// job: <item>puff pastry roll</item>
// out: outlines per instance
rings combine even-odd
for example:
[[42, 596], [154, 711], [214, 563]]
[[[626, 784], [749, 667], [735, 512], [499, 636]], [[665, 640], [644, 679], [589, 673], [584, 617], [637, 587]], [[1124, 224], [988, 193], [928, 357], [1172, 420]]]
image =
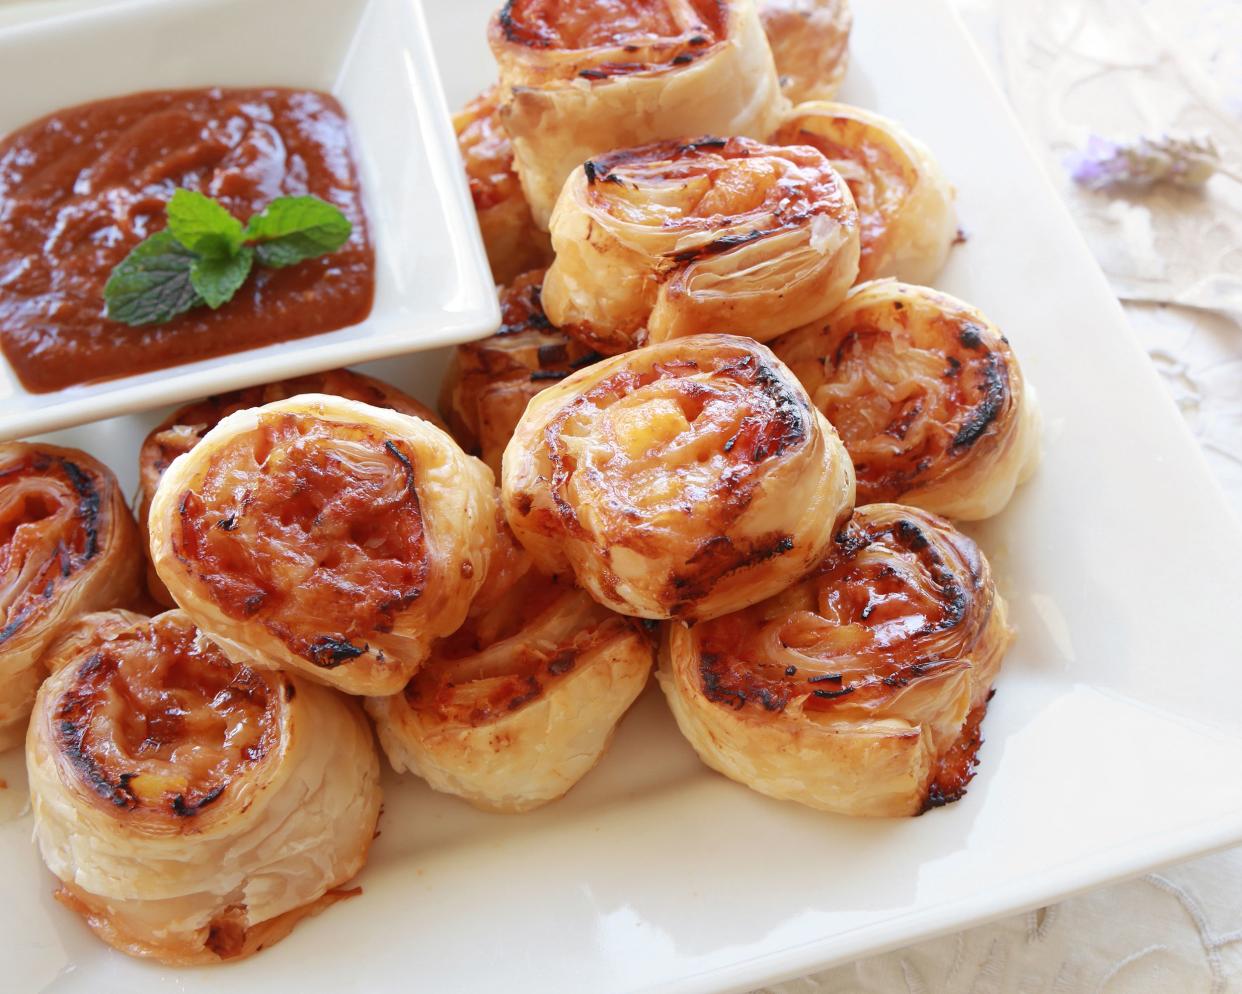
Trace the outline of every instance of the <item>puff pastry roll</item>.
[[499, 476], [501, 456], [530, 398], [574, 371], [600, 359], [600, 354], [550, 325], [541, 305], [542, 269], [523, 274], [500, 292], [502, 324], [497, 334], [485, 339], [457, 346], [441, 388], [439, 406], [456, 439], [468, 451], [478, 455]]
[[974, 773], [980, 726], [999, 666], [1011, 639], [1004, 602], [995, 589], [987, 561], [976, 545], [942, 518], [894, 503], [859, 507], [815, 573], [760, 605], [696, 626], [669, 624], [657, 675], [681, 730], [706, 764], [729, 777], [770, 796], [844, 814], [882, 816], [913, 815], [961, 797]]
[[753, 0], [569, 0], [509, 0], [489, 24], [489, 41], [500, 70], [502, 122], [511, 139], [516, 167], [537, 225], [546, 228], [555, 201], [567, 177], [582, 161], [611, 149], [705, 133], [763, 138], [772, 131], [785, 106], [773, 60]]
[[502, 812], [524, 812], [562, 796], [594, 766], [607, 748], [618, 722], [646, 684], [655, 655], [651, 639], [637, 624], [600, 606], [582, 591], [531, 570], [473, 615], [461, 629], [437, 645], [432, 656], [401, 694], [366, 701], [382, 746], [395, 770], [419, 774], [435, 789], [461, 796], [480, 808]]
[[848, 0], [758, 0], [761, 21], [770, 45], [784, 94], [794, 103], [815, 99], [830, 100], [839, 88], [848, 67], [848, 43], [853, 20]]
[[858, 280], [892, 277], [914, 283], [931, 283], [940, 272], [958, 233], [953, 189], [929, 149], [895, 121], [875, 113], [839, 103], [813, 102], [793, 107], [771, 140], [782, 145], [812, 146], [824, 154], [847, 181], [858, 210], [861, 246]]
[[897, 500], [957, 519], [974, 520], [998, 513], [1038, 464], [1040, 424], [1037, 404], [1006, 338], [979, 310], [938, 291], [884, 280], [858, 286], [828, 319], [786, 335], [772, 346], [809, 390], [816, 406], [838, 430], [854, 462], [860, 503]]
[[585, 162], [567, 181], [551, 222], [555, 258], [544, 282], [543, 303], [551, 321], [609, 355], [643, 344], [703, 332], [736, 333], [764, 341], [830, 312], [856, 280], [859, 248], [858, 215], [846, 184], [822, 155], [809, 147], [773, 147], [743, 138], [663, 142], [610, 153]]
[[257, 666], [290, 669], [351, 694], [397, 693], [429, 653], [433, 640], [458, 628], [485, 576], [495, 535], [496, 507], [492, 473], [429, 422], [337, 397], [306, 395], [229, 415], [163, 474], [150, 511], [151, 551], [156, 570], [180, 606], [233, 657]]
[[796, 379], [763, 345], [737, 336], [702, 335], [644, 348], [579, 371], [532, 399], [504, 455], [503, 506], [514, 533], [545, 572], [572, 577], [602, 604], [621, 613], [651, 619], [678, 618], [690, 621], [714, 617], [757, 602], [800, 578], [817, 563], [854, 502], [853, 468], [834, 430], [812, 406]]
[[0, 445], [0, 751], [21, 743], [37, 689], [46, 672], [40, 660], [51, 640], [80, 613], [131, 604], [140, 595], [143, 558], [137, 528], [112, 472], [84, 452], [44, 444], [14, 442]]
[[551, 245], [547, 232], [534, 224], [528, 203], [514, 168], [512, 146], [499, 117], [499, 86], [493, 86], [454, 115], [453, 122], [484, 244], [495, 281], [505, 285], [525, 271], [546, 266], [552, 260]]
[[300, 920], [349, 894], [334, 890], [362, 869], [375, 830], [380, 801], [378, 758], [361, 708], [347, 699], [290, 675], [263, 671], [231, 661], [178, 610], [149, 619], [123, 612], [92, 615], [53, 650], [53, 672], [40, 691], [26, 747], [36, 842], [49, 869], [62, 882], [56, 897], [84, 918], [99, 937], [121, 952], [174, 965], [208, 964], [248, 956], [284, 937]]
[[[176, 458], [196, 445], [210, 429], [228, 414], [304, 394], [318, 393], [344, 397], [430, 421], [440, 427], [445, 427], [436, 414], [412, 397], [382, 381], [344, 369], [337, 369], [211, 396], [179, 408], [151, 431], [143, 442], [139, 457], [139, 521], [144, 549], [149, 547], [147, 523], [151, 502], [162, 475]], [[148, 561], [147, 584], [152, 599], [166, 607], [176, 606], [171, 596]]]

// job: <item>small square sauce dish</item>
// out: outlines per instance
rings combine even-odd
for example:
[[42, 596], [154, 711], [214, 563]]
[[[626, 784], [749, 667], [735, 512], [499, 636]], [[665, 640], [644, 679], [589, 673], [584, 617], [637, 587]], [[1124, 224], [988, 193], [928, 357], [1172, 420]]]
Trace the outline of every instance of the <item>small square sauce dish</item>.
[[[296, 375], [455, 344], [491, 333], [500, 323], [497, 304], [420, 5], [409, 0], [118, 0], [92, 9], [0, 30], [0, 140], [45, 116], [86, 103], [150, 91], [279, 88], [330, 93], [345, 111], [369, 240], [374, 249], [374, 296], [366, 317], [358, 306], [347, 326], [112, 378], [51, 366], [52, 376], [85, 380], [42, 392], [26, 389], [10, 361], [0, 361], [0, 440], [22, 437]], [[0, 255], [0, 319], [17, 312], [23, 288], [23, 262], [11, 251]], [[103, 326], [107, 339], [141, 351], [146, 329], [109, 321]], [[16, 225], [17, 198], [0, 204], [0, 223]], [[37, 356], [43, 335], [37, 326], [23, 347]], [[181, 152], [176, 137], [164, 137], [170, 155]], [[95, 366], [84, 356], [57, 361]], [[89, 316], [95, 303], [88, 297], [81, 305]], [[43, 280], [59, 279], [53, 265]]]

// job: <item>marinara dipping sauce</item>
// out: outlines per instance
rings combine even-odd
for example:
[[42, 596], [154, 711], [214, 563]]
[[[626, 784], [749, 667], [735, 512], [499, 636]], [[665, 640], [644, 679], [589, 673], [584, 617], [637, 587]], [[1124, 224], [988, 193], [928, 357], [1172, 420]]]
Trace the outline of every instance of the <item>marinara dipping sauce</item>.
[[[143, 93], [95, 102], [57, 112], [0, 139], [0, 346], [26, 389], [45, 393], [75, 384], [144, 372], [349, 326], [368, 316], [374, 293], [374, 263], [346, 115], [330, 95], [301, 89], [209, 89]], [[165, 205], [179, 186], [213, 196], [243, 222], [278, 196], [313, 194], [337, 206], [354, 225], [350, 240], [337, 252], [278, 270], [256, 265], [235, 297], [216, 311], [200, 306], [161, 324], [133, 327], [106, 319], [103, 289], [111, 271], [142, 239], [165, 227]]]

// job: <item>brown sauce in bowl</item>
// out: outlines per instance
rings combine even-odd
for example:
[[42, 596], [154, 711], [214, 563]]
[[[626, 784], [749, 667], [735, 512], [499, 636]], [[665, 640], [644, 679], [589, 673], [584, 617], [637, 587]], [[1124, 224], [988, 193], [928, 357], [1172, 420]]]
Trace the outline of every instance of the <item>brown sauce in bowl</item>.
[[[206, 89], [138, 93], [58, 111], [0, 139], [0, 347], [27, 391], [49, 392], [77, 384], [141, 373], [351, 326], [369, 315], [374, 291], [374, 262], [346, 115], [334, 97], [313, 91], [274, 88]], [[213, 196], [243, 222], [278, 196], [315, 195], [337, 206], [354, 225], [350, 240], [337, 252], [277, 270], [257, 266], [234, 298], [217, 310], [199, 307], [162, 324], [133, 327], [106, 318], [103, 288], [112, 269], [141, 241], [165, 226], [165, 204], [179, 186]]]

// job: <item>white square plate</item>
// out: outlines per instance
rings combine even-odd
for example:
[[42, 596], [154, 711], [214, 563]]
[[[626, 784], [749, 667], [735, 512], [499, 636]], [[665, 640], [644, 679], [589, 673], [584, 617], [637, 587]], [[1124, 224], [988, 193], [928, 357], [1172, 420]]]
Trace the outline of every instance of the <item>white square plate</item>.
[[[970, 240], [956, 250], [940, 285], [982, 307], [1006, 330], [1040, 394], [1046, 420], [1044, 465], [1002, 516], [975, 531], [994, 564], [1020, 630], [986, 722], [981, 771], [963, 801], [909, 821], [853, 821], [774, 802], [706, 771], [679, 736], [658, 695], [648, 692], [624, 723], [609, 755], [566, 799], [527, 816], [486, 816], [411, 779], [389, 779], [379, 838], [359, 896], [302, 925], [285, 942], [237, 966], [178, 971], [135, 962], [108, 950], [51, 898], [53, 885], [31, 845], [28, 816], [0, 825], [0, 939], [5, 980], [16, 991], [105, 994], [174, 989], [185, 992], [502, 992], [506, 994], [739, 991], [1039, 904], [1242, 838], [1242, 677], [1236, 633], [1242, 539], [1171, 402], [1123, 323], [1120, 309], [952, 15], [938, 2], [857, 3], [854, 60], [844, 97], [901, 119], [936, 151], [960, 191], [960, 214]], [[451, 100], [458, 104], [492, 78], [482, 27], [493, 0], [432, 0], [426, 11]], [[105, 458], [132, 482], [137, 448], [148, 421], [130, 417], [60, 436]], [[376, 367], [373, 371], [434, 397], [434, 368]], [[10, 755], [0, 765], [20, 806], [20, 760]]]
[[376, 291], [371, 315], [358, 325], [302, 339], [140, 375], [43, 394], [26, 393], [8, 365], [0, 358], [0, 439], [13, 438], [302, 373], [460, 342], [493, 330], [500, 322], [491, 279], [472, 220], [473, 215], [420, 6], [407, 0], [123, 0], [0, 32], [0, 135], [57, 109], [90, 100], [143, 90], [216, 85], [283, 85], [328, 90], [339, 98], [350, 117], [376, 257]]

